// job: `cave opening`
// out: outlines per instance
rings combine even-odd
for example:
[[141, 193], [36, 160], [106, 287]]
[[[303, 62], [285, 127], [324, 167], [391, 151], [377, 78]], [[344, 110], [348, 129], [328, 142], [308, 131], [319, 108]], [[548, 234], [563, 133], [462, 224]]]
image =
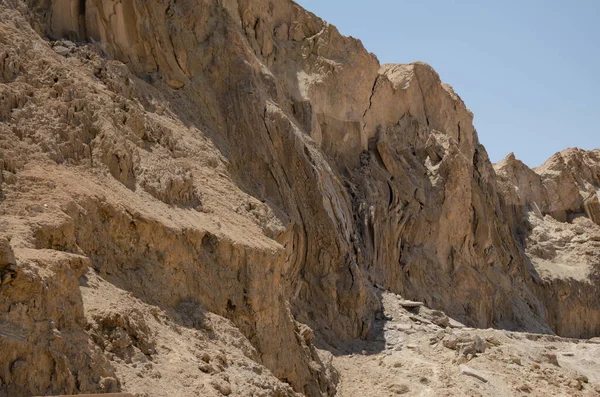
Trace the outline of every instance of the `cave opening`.
[[81, 40], [87, 40], [86, 29], [86, 0], [77, 0], [79, 1], [78, 8], [78, 28], [79, 26], [78, 39]]

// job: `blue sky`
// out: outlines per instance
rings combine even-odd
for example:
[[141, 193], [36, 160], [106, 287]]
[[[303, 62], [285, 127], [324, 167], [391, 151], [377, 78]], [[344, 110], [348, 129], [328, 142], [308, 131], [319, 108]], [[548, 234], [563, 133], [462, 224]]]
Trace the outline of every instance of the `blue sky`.
[[475, 127], [493, 162], [497, 162], [511, 152], [531, 167], [538, 166], [555, 153], [569, 147], [589, 149], [600, 148], [600, 0], [547, 1], [535, 0], [421, 0], [383, 0], [375, 1], [341, 0], [297, 0], [299, 4], [336, 26], [344, 34], [359, 38], [368, 50], [376, 54], [381, 63], [409, 63], [417, 60], [427, 62], [435, 68], [443, 81], [451, 85], [475, 114]]

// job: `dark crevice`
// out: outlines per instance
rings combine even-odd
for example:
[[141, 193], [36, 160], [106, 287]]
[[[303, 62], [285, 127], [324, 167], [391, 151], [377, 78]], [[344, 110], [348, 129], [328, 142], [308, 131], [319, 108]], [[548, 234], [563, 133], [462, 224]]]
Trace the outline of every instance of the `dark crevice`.
[[364, 111], [363, 116], [363, 133], [366, 127], [366, 121], [365, 119], [368, 112], [371, 108], [372, 106], [372, 102], [375, 92], [377, 84], [381, 75], [378, 74], [373, 84], [371, 94], [369, 98], [369, 104], [368, 108]]

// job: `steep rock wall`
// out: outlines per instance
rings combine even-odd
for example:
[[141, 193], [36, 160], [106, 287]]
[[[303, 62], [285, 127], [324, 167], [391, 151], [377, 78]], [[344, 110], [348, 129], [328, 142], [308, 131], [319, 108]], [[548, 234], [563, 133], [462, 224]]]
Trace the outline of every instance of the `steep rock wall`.
[[[320, 338], [334, 344], [337, 338], [371, 337], [371, 325], [381, 306], [373, 287], [374, 283], [445, 311], [470, 325], [536, 331], [587, 335], [596, 331], [586, 324], [563, 328], [570, 319], [550, 299], [537, 272], [525, 256], [523, 216], [532, 201], [559, 217], [581, 208], [570, 176], [548, 167], [541, 177], [543, 189], [569, 194], [531, 199], [513, 192], [501, 193], [494, 171], [472, 125], [472, 115], [458, 97], [427, 64], [381, 65], [357, 40], [341, 36], [335, 28], [289, 1], [203, 0], [171, 1], [114, 0], [77, 2], [28, 0], [2, 3], [1, 84], [7, 98], [0, 112], [3, 143], [3, 219], [17, 253], [29, 250], [52, 250], [85, 257], [95, 275], [150, 305], [195, 318], [208, 311], [230, 319], [257, 351], [247, 357], [269, 368], [275, 376], [306, 396], [335, 393], [335, 373], [313, 348], [312, 326]], [[109, 390], [120, 386], [107, 365], [91, 366], [90, 385], [66, 386], [71, 374], [55, 369], [52, 384], [31, 384], [32, 392]], [[69, 305], [79, 323], [65, 325], [95, 349], [106, 349], [93, 327], [103, 319], [83, 318], [76, 299]], [[82, 40], [63, 57], [37, 34]], [[80, 366], [78, 355], [61, 346], [68, 367]], [[45, 307], [37, 317], [54, 322], [60, 313]], [[77, 298], [77, 272], [64, 292]], [[34, 377], [39, 369], [18, 364], [26, 376]], [[23, 299], [5, 288], [11, 306]], [[583, 299], [582, 308], [594, 311], [596, 303]], [[49, 208], [39, 203], [44, 194], [51, 198]], [[15, 360], [6, 363], [4, 371], [9, 373]], [[26, 27], [25, 16], [38, 34]]]
[[600, 303], [597, 295], [600, 247], [598, 243], [597, 192], [599, 185], [598, 151], [587, 151], [576, 149], [568, 149], [554, 155], [540, 167], [531, 169], [511, 155], [495, 166], [506, 200], [518, 215], [516, 226], [519, 234], [524, 237], [521, 242], [526, 253], [526, 259], [540, 275], [541, 279], [536, 288], [548, 311], [547, 322], [558, 335], [573, 337], [592, 337], [600, 333]]

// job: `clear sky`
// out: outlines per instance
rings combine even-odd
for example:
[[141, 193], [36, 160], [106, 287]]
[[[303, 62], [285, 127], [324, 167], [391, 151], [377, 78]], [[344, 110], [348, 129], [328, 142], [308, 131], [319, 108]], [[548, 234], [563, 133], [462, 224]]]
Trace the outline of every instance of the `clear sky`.
[[538, 166], [556, 152], [572, 146], [588, 149], [600, 148], [600, 0], [504, 0], [500, 1], [484, 0], [296, 0], [300, 5], [334, 25], [344, 34], [359, 38], [368, 50], [376, 54], [381, 63], [408, 63], [419, 60], [434, 66], [444, 82], [451, 84], [475, 115], [475, 127], [493, 162], [497, 162], [511, 152], [531, 167]]

